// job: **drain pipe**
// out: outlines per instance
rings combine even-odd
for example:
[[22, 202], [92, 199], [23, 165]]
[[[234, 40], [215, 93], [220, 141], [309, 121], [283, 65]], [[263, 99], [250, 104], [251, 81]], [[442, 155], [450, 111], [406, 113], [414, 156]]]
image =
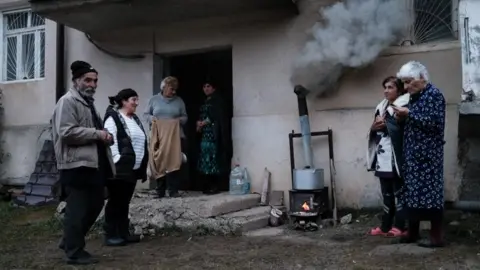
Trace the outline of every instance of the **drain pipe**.
[[58, 23], [57, 22], [56, 41], [56, 89], [55, 96], [57, 102], [63, 95], [65, 91], [65, 73], [64, 75], [65, 67], [65, 25]]

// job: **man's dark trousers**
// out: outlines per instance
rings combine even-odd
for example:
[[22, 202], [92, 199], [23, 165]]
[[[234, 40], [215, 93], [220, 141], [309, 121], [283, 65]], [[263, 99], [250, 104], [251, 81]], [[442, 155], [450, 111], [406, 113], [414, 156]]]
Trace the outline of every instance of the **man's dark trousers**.
[[104, 203], [104, 178], [102, 173], [98, 169], [81, 167], [76, 169], [62, 170], [60, 173], [60, 179], [65, 187], [67, 195], [64, 222], [64, 233], [62, 241], [60, 245], [64, 250], [67, 257], [73, 259], [85, 256], [85, 237], [95, 222], [103, 207]]

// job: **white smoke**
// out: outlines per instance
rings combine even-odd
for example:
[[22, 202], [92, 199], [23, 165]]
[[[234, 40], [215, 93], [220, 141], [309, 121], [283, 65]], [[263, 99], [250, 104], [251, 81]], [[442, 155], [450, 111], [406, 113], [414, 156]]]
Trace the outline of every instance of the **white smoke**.
[[347, 68], [360, 68], [373, 62], [383, 50], [399, 39], [411, 25], [412, 19], [404, 0], [345, 0], [344, 2], [335, 4], [320, 10], [324, 22], [315, 24], [312, 29], [312, 39], [307, 42], [294, 64], [293, 74], [291, 80], [294, 85], [300, 84], [318, 95], [333, 88]]

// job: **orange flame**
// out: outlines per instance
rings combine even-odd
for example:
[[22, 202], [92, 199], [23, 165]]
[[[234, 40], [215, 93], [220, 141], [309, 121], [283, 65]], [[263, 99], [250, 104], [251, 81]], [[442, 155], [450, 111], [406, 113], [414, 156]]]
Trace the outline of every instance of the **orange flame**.
[[310, 208], [306, 202], [304, 202], [304, 204], [302, 206], [303, 210], [308, 211], [310, 210]]

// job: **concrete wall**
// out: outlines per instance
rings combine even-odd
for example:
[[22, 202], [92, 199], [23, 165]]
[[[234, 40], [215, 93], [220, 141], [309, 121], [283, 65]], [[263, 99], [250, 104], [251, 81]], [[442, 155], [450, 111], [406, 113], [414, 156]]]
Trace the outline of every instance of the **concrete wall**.
[[[121, 51], [150, 53], [154, 50], [158, 53], [178, 53], [196, 50], [206, 50], [217, 47], [231, 46], [233, 51], [234, 116], [233, 123], [234, 159], [249, 170], [253, 180], [253, 191], [260, 191], [262, 170], [266, 166], [272, 173], [272, 189], [286, 190], [291, 189], [287, 135], [292, 129], [299, 130], [297, 118], [297, 105], [290, 81], [291, 65], [306, 38], [306, 30], [312, 25], [318, 15], [316, 7], [301, 6], [302, 15], [286, 18], [283, 14], [264, 16], [242, 20], [235, 18], [221, 18], [139, 29], [123, 29], [117, 32], [105, 33], [96, 37], [105, 47]], [[367, 69], [346, 75], [338, 92], [334, 97], [324, 100], [310, 100], [311, 124], [313, 130], [325, 130], [329, 127], [333, 128], [337, 175], [338, 201], [340, 206], [365, 207], [378, 205], [380, 197], [378, 181], [365, 169], [366, 133], [371, 122], [374, 107], [382, 97], [381, 79], [395, 72], [404, 62], [414, 59], [424, 62], [430, 70], [432, 79], [444, 92], [448, 102], [445, 163], [447, 199], [456, 200], [459, 180], [456, 176], [457, 130], [458, 122], [457, 103], [460, 98], [461, 80], [460, 49], [456, 46], [445, 46], [430, 52], [424, 48], [421, 53], [413, 53], [415, 49], [396, 51], [395, 55], [380, 58]], [[100, 71], [100, 78], [97, 99], [98, 110], [103, 111], [108, 103], [106, 97], [125, 87], [137, 89], [143, 102], [152, 94], [153, 63], [151, 57], [141, 61], [130, 61], [115, 59], [98, 51], [79, 32], [68, 30], [68, 62], [79, 59], [87, 61]], [[328, 151], [326, 139], [319, 138], [314, 140], [315, 158], [319, 167], [325, 168], [328, 177]], [[302, 165], [300, 140], [296, 142], [298, 166]], [[311, 4], [315, 1], [304, 1]]]

